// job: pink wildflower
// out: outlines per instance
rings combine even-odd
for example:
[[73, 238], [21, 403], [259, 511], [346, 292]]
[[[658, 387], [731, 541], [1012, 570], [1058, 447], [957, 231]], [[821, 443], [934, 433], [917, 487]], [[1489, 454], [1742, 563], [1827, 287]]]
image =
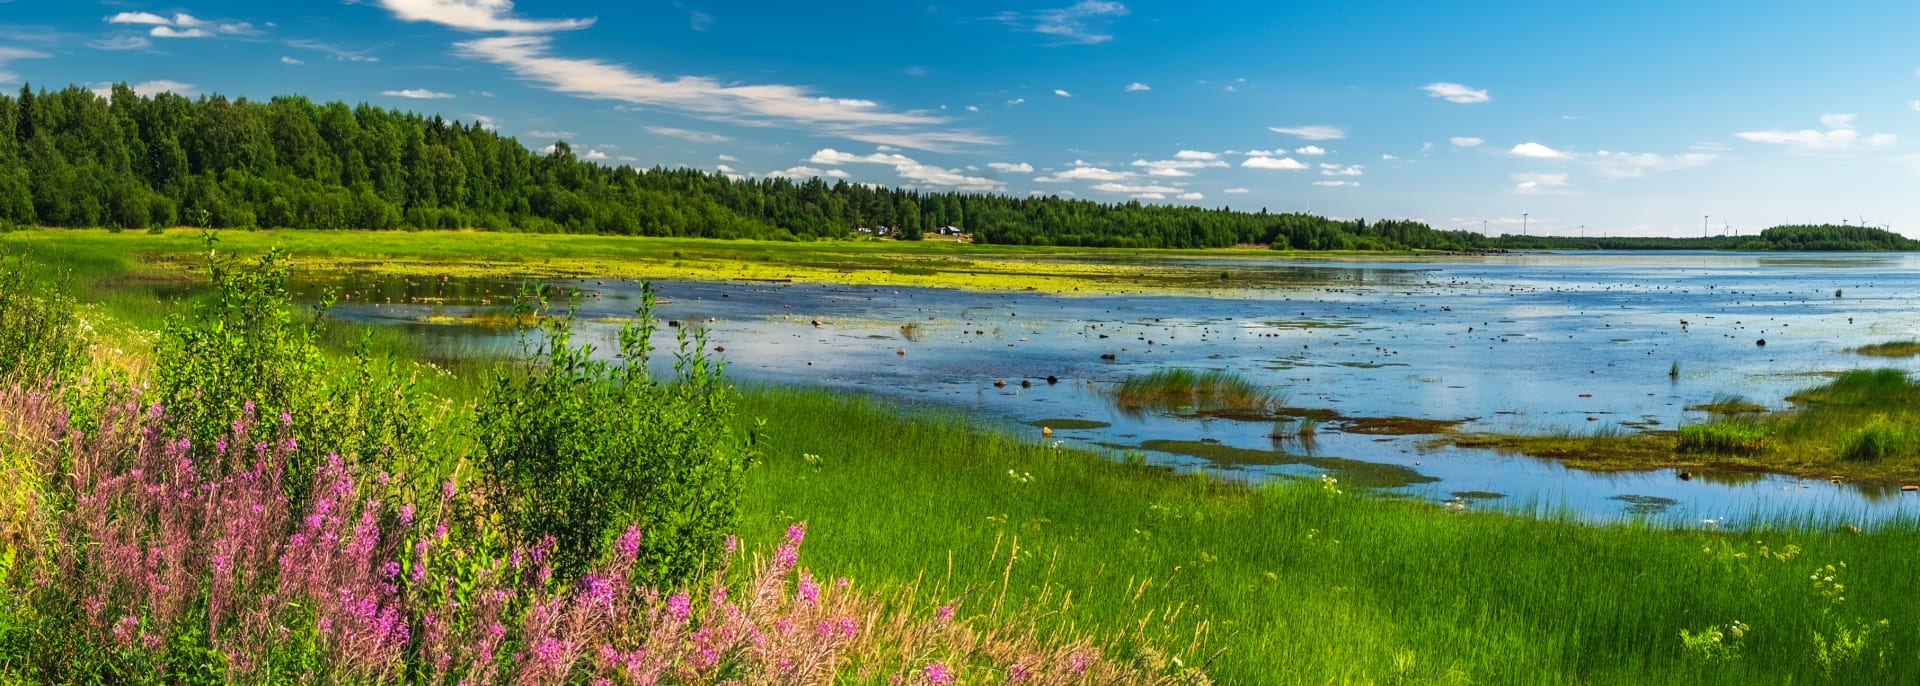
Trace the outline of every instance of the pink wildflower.
[[923, 668], [922, 673], [926, 681], [930, 684], [943, 685], [952, 683], [955, 675], [945, 666], [938, 662], [930, 662]]
[[797, 586], [797, 595], [804, 603], [813, 604], [818, 602], [820, 587], [809, 571], [801, 571]]
[[672, 595], [668, 600], [667, 608], [670, 615], [677, 621], [686, 622], [690, 615], [690, 599], [684, 592]]

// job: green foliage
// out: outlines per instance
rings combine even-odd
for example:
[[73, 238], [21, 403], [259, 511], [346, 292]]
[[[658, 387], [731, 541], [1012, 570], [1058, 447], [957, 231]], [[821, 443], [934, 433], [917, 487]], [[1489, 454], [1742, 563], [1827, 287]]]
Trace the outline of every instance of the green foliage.
[[65, 380], [78, 373], [85, 361], [86, 324], [81, 320], [64, 276], [48, 279], [38, 274], [27, 256], [10, 257], [0, 253], [0, 382], [36, 383]]
[[[336, 452], [356, 464], [373, 464], [396, 452], [413, 458], [429, 436], [427, 399], [414, 389], [414, 378], [400, 360], [375, 354], [367, 344], [345, 361], [332, 360], [320, 345], [323, 305], [315, 309], [311, 319], [299, 317], [285, 286], [289, 268], [284, 253], [270, 251], [253, 264], [237, 266], [218, 257], [215, 236], [206, 237], [211, 292], [193, 302], [185, 313], [169, 317], [157, 348], [152, 377], [163, 407], [200, 456], [213, 457], [215, 443], [247, 412], [266, 419], [292, 413], [295, 435], [305, 440], [286, 483], [293, 489], [304, 488], [313, 465], [328, 452]], [[236, 467], [211, 460], [196, 460], [202, 470], [221, 475]]]
[[1110, 394], [1116, 405], [1126, 410], [1142, 410], [1187, 411], [1203, 413], [1241, 413], [1257, 415], [1267, 413], [1274, 400], [1273, 393], [1232, 372], [1223, 370], [1197, 370], [1182, 368], [1162, 368], [1147, 373], [1131, 375], [1110, 390]]
[[1877, 419], [1849, 433], [1842, 438], [1839, 449], [1840, 458], [1847, 460], [1875, 462], [1887, 459], [1908, 458], [1920, 455], [1920, 433], [1906, 425], [1881, 419]]
[[[680, 344], [674, 380], [663, 382], [652, 379], [646, 368], [655, 321], [651, 316], [654, 295], [647, 289], [637, 322], [626, 325], [619, 335], [620, 363], [595, 358], [592, 345], [574, 345], [571, 315], [548, 319], [541, 327], [544, 348], [517, 365], [497, 371], [477, 411], [476, 436], [482, 452], [479, 461], [498, 508], [516, 539], [525, 544], [553, 537], [557, 573], [574, 576], [604, 552], [612, 539], [631, 522], [644, 527], [638, 575], [646, 583], [675, 584], [693, 582], [706, 570], [737, 523], [741, 476], [751, 457], [751, 438], [735, 431], [731, 391], [722, 381], [722, 365], [704, 355], [704, 333], [688, 335], [686, 326], [676, 329]], [[533, 294], [544, 305], [544, 290]]]

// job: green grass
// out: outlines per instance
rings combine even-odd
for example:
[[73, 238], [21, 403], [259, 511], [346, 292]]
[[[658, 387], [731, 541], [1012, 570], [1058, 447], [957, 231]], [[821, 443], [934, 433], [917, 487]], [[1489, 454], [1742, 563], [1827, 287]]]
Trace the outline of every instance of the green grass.
[[1771, 431], [1767, 426], [1735, 422], [1717, 422], [1712, 423], [1684, 426], [1679, 429], [1676, 450], [1685, 453], [1721, 453], [1745, 455], [1756, 455], [1766, 452]]
[[1868, 356], [1905, 358], [1920, 355], [1920, 340], [1909, 339], [1865, 345], [1849, 349], [1849, 352]]
[[1230, 371], [1165, 368], [1142, 374], [1133, 374], [1108, 390], [1110, 398], [1121, 409], [1131, 411], [1159, 411], [1207, 414], [1264, 415], [1275, 405], [1273, 393]]
[[[1815, 525], [1733, 534], [1632, 525], [1590, 526], [1556, 519], [1448, 511], [1417, 502], [1371, 498], [1314, 483], [1257, 488], [1166, 472], [989, 433], [938, 412], [903, 415], [877, 401], [813, 390], [757, 389], [747, 392], [742, 414], [769, 418], [765, 458], [748, 474], [748, 537], [771, 536], [792, 517], [810, 520], [808, 564], [853, 575], [864, 583], [903, 584], [922, 578], [957, 596], [973, 588], [973, 602], [1073, 598], [1047, 621], [1106, 631], [1145, 622], [1177, 646], [1208, 622], [1198, 655], [1224, 649], [1213, 670], [1220, 683], [1910, 683], [1920, 678], [1920, 606], [1910, 601], [1920, 584], [1909, 568], [1918, 530], [1907, 524], [1860, 536], [1812, 531]], [[1835, 666], [1828, 677], [1815, 657], [1813, 638], [1883, 620], [1890, 626], [1873, 630], [1862, 661]], [[1711, 662], [1686, 654], [1680, 635], [1735, 621], [1747, 624], [1739, 660]], [[1838, 606], [1817, 594], [1808, 574], [1841, 561], [1848, 598]], [[1020, 551], [1010, 567], [1007, 551], [1016, 540]], [[1789, 544], [1800, 552], [1780, 560]]]

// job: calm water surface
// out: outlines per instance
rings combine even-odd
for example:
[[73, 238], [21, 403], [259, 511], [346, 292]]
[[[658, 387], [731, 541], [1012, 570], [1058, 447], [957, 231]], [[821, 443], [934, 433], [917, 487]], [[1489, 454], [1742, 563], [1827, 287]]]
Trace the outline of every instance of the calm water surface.
[[[1577, 432], [1669, 428], [1706, 418], [1683, 408], [1733, 394], [1779, 408], [1786, 393], [1823, 382], [1822, 372], [1877, 366], [1915, 367], [1914, 361], [1862, 358], [1845, 348], [1920, 335], [1920, 258], [1901, 255], [1803, 254], [1597, 253], [1399, 261], [1195, 260], [1237, 273], [1267, 270], [1303, 284], [1294, 288], [1084, 296], [756, 282], [658, 281], [659, 317], [705, 327], [733, 376], [745, 383], [823, 385], [961, 411], [1039, 438], [1033, 424], [1067, 417], [1108, 424], [1104, 428], [1057, 430], [1052, 440], [1111, 451], [1183, 440], [1244, 449], [1232, 463], [1146, 449], [1149, 462], [1249, 479], [1333, 474], [1398, 494], [1483, 508], [1566, 510], [1595, 519], [1644, 515], [1692, 524], [1732, 525], [1803, 516], [1867, 523], [1920, 512], [1920, 495], [1783, 477], [1734, 474], [1681, 482], [1672, 470], [1606, 474], [1567, 469], [1554, 462], [1466, 449], [1423, 447], [1429, 437], [1362, 435], [1329, 421], [1312, 447], [1270, 440], [1271, 423], [1119, 412], [1100, 390], [1133, 374], [1169, 366], [1231, 370], [1276, 390], [1291, 406], [1332, 409], [1345, 416], [1464, 420], [1461, 431]], [[473, 281], [345, 275], [327, 282], [357, 295], [333, 311], [349, 319], [407, 327], [458, 350], [487, 351], [518, 346], [514, 333], [440, 322], [499, 308], [517, 286], [506, 280]], [[587, 280], [561, 283], [589, 294], [580, 311], [584, 336], [611, 350], [614, 331], [639, 303], [637, 283]]]

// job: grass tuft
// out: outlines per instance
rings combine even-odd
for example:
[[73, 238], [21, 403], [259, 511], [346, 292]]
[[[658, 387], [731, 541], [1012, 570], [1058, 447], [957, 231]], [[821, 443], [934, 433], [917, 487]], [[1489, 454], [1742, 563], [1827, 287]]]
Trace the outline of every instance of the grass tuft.
[[1199, 370], [1172, 368], [1131, 376], [1110, 390], [1113, 402], [1123, 410], [1134, 411], [1156, 410], [1207, 413], [1264, 414], [1274, 405], [1275, 394], [1232, 372], [1220, 370]]

